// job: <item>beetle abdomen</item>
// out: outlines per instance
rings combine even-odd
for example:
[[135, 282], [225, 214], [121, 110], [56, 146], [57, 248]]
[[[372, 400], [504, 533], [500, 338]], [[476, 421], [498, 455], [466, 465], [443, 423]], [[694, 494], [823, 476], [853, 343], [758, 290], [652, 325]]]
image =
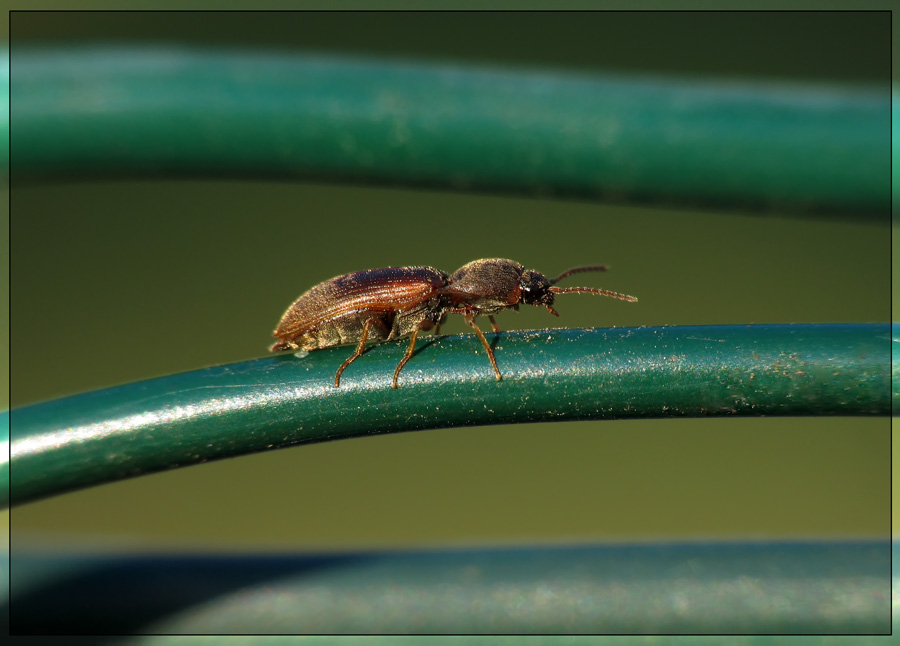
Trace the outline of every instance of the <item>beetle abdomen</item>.
[[[389, 339], [396, 314], [421, 310], [449, 280], [446, 273], [430, 267], [406, 267], [368, 270], [339, 276], [315, 286], [299, 297], [284, 314], [273, 335], [280, 340], [271, 350], [300, 348], [310, 350], [357, 342], [360, 338], [365, 322], [370, 319], [376, 319], [369, 332], [369, 340], [374, 341]], [[405, 325], [395, 331], [394, 336], [409, 334], [415, 325]], [[409, 317], [403, 317], [401, 322], [407, 321]]]
[[360, 340], [366, 321], [371, 318], [377, 319], [370, 327], [368, 339], [371, 343], [388, 339], [392, 323], [391, 316], [386, 314], [377, 317], [371, 312], [352, 312], [338, 318], [330, 320], [327, 325], [305, 331], [296, 337], [294, 341], [301, 349], [310, 351], [325, 348], [356, 343]]

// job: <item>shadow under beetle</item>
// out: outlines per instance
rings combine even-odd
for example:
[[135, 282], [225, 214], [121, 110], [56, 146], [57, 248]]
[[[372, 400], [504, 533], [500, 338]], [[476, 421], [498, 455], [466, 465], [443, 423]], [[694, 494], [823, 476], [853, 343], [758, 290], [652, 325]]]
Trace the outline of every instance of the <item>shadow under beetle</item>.
[[493, 351], [474, 319], [481, 314], [487, 316], [495, 332], [501, 332], [493, 315], [505, 309], [517, 309], [522, 304], [544, 307], [553, 315], [560, 316], [553, 307], [555, 295], [566, 293], [593, 293], [636, 303], [636, 297], [602, 289], [583, 287], [556, 288], [555, 283], [575, 273], [606, 270], [606, 266], [587, 266], [570, 269], [551, 279], [508, 259], [483, 259], [469, 262], [451, 275], [431, 267], [410, 267], [373, 269], [335, 277], [312, 288], [297, 299], [286, 311], [273, 334], [279, 340], [270, 348], [274, 352], [285, 350], [312, 350], [356, 343], [356, 350], [337, 370], [334, 386], [339, 388], [341, 375], [348, 365], [363, 354], [367, 341], [388, 341], [411, 334], [410, 344], [393, 374], [392, 388], [397, 388], [400, 371], [413, 355], [418, 332], [434, 329], [436, 334], [449, 313], [463, 315], [467, 324], [474, 329], [487, 353], [497, 379], [502, 379]]

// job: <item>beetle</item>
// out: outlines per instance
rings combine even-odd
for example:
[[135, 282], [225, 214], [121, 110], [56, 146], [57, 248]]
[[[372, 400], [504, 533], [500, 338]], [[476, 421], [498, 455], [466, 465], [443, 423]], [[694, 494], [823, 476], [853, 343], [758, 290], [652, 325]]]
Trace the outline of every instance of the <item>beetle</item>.
[[312, 288], [298, 298], [286, 311], [273, 334], [279, 340], [270, 348], [274, 353], [283, 350], [312, 350], [356, 343], [356, 351], [338, 367], [333, 386], [339, 387], [341, 375], [348, 365], [364, 353], [367, 341], [388, 341], [411, 334], [410, 344], [393, 374], [392, 388], [397, 388], [400, 371], [412, 356], [419, 332], [433, 329], [436, 335], [449, 314], [462, 314], [467, 324], [474, 329], [487, 353], [497, 380], [503, 379], [493, 351], [474, 319], [481, 314], [487, 316], [495, 333], [501, 331], [493, 315], [508, 308], [518, 310], [520, 303], [547, 308], [550, 313], [559, 316], [553, 306], [557, 294], [578, 292], [603, 295], [631, 302], [638, 301], [635, 297], [598, 288], [578, 287], [559, 288], [554, 283], [574, 274], [608, 269], [600, 265], [578, 267], [570, 269], [551, 279], [514, 261], [506, 259], [484, 259], [469, 262], [451, 275], [431, 267], [394, 267], [362, 271], [335, 277]]

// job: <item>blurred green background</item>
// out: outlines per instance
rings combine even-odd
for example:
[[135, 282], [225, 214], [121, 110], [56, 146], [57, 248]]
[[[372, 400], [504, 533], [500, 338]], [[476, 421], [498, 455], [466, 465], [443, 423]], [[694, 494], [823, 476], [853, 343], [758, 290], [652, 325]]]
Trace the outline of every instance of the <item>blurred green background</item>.
[[[638, 305], [571, 295], [559, 301], [560, 320], [534, 309], [498, 317], [503, 329], [722, 323], [886, 322], [890, 319], [891, 239], [897, 229], [884, 222], [791, 217], [788, 213], [724, 213], [365, 186], [209, 179], [33, 183], [14, 186], [10, 198], [10, 316], [11, 406], [16, 406], [125, 382], [265, 355], [271, 331], [289, 303], [310, 286], [338, 274], [379, 266], [428, 264], [450, 271], [477, 257], [509, 257], [551, 275], [576, 264], [607, 263], [612, 271], [582, 282], [640, 296]], [[241, 457], [107, 485], [18, 507], [11, 511], [12, 544], [158, 549], [320, 549], [701, 538], [883, 537], [890, 532], [891, 422], [864, 418], [762, 419], [589, 422], [448, 429], [326, 443]], [[11, 18], [12, 46], [46, 43], [183, 43], [395, 57], [534, 69], [887, 86], [892, 66], [889, 14], [611, 14], [227, 14], [13, 14]], [[445, 331], [462, 333], [466, 326], [454, 320]]]

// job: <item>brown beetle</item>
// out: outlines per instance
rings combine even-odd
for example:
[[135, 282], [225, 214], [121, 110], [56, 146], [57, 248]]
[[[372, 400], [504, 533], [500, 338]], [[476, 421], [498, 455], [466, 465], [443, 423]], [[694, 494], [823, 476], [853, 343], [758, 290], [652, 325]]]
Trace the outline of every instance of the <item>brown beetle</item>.
[[559, 288], [554, 283], [575, 273], [606, 270], [606, 266], [588, 266], [571, 269], [552, 279], [508, 259], [482, 259], [465, 264], [451, 276], [432, 267], [392, 268], [369, 270], [340, 276], [324, 282], [306, 292], [287, 310], [274, 333], [278, 341], [270, 350], [310, 350], [357, 343], [356, 351], [340, 366], [333, 385], [338, 388], [343, 370], [363, 353], [368, 340], [383, 341], [411, 334], [410, 343], [393, 376], [392, 388], [397, 388], [398, 375], [412, 355], [419, 331], [434, 329], [436, 334], [449, 313], [461, 314], [479, 337], [487, 353], [497, 379], [502, 379], [493, 351], [475, 321], [477, 315], [487, 315], [495, 333], [501, 331], [492, 314], [524, 304], [543, 307], [558, 317], [553, 305], [556, 294], [577, 292], [598, 294], [632, 302], [638, 301], [636, 297], [596, 288], [581, 287]]

